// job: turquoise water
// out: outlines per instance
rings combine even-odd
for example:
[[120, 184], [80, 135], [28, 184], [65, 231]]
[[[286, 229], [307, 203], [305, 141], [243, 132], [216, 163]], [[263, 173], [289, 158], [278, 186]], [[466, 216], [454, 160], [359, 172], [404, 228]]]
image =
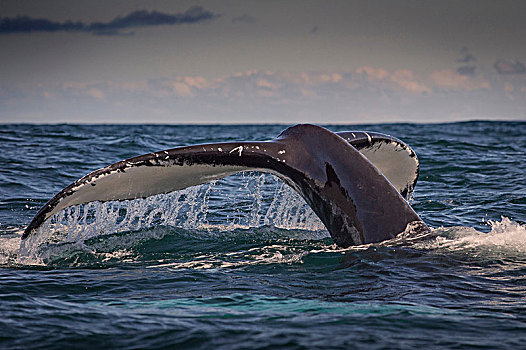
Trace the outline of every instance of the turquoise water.
[[[40, 207], [58, 191], [86, 173], [119, 160], [152, 151], [205, 142], [272, 139], [287, 126], [171, 126], [1, 125], [0, 130], [0, 348], [83, 348], [106, 347], [143, 348], [405, 348], [525, 348], [526, 332], [526, 122], [470, 122], [448, 124], [393, 124], [326, 126], [333, 131], [366, 130], [388, 133], [409, 143], [419, 156], [421, 174], [411, 203], [432, 231], [429, 235], [346, 249], [336, 248], [325, 229], [300, 198], [273, 176], [256, 173], [238, 174], [214, 183], [144, 200], [92, 204], [63, 213], [52, 232], [40, 232], [46, 244], [19, 248], [22, 231]], [[62, 229], [78, 232], [76, 240], [58, 241]]]

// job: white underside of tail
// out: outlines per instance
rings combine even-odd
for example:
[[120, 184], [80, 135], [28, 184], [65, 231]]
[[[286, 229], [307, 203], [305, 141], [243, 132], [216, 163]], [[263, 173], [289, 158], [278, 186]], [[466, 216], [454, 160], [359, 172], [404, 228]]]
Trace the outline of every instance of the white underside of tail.
[[[95, 201], [125, 200], [139, 198], [143, 198], [162, 193], [167, 193], [216, 180], [226, 177], [239, 172], [253, 170], [275, 173], [268, 170], [237, 166], [173, 164], [168, 160], [165, 165], [161, 164], [154, 166], [136, 166], [132, 164], [123, 171], [114, 171], [100, 176], [71, 189], [73, 193], [69, 196], [64, 197], [45, 217], [48, 218], [65, 208], [72, 206]], [[358, 150], [380, 170], [396, 189], [400, 192], [407, 188], [411, 189], [417, 175], [417, 162], [411, 156], [410, 150], [405, 149], [395, 142], [378, 142], [370, 146]]]
[[411, 156], [412, 152], [408, 149], [402, 148], [397, 142], [378, 142], [373, 145], [359, 150], [370, 162], [374, 164], [397, 190], [401, 192], [406, 188], [412, 191], [412, 187], [418, 175], [418, 164], [415, 158]]

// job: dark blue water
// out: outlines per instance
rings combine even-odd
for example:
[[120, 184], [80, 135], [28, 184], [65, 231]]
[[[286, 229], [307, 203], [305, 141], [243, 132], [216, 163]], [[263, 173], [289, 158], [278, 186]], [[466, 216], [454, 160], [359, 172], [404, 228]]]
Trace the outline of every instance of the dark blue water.
[[70, 219], [80, 213], [70, 212], [60, 229], [79, 231], [76, 241], [60, 242], [51, 240], [37, 249], [19, 250], [21, 233], [36, 212], [54, 194], [84, 174], [124, 158], [183, 145], [234, 140], [265, 140], [277, 136], [286, 126], [172, 126], [0, 125], [0, 348], [84, 348], [107, 347], [140, 348], [422, 348], [526, 348], [526, 122], [471, 122], [437, 125], [394, 124], [386, 125], [328, 126], [332, 131], [369, 130], [390, 134], [407, 142], [419, 154], [421, 173], [411, 204], [433, 231], [427, 236], [341, 250], [335, 246], [322, 226], [300, 199], [274, 177], [257, 173], [242, 174], [177, 193], [123, 203], [93, 204], [84, 208], [93, 218], [82, 222]]

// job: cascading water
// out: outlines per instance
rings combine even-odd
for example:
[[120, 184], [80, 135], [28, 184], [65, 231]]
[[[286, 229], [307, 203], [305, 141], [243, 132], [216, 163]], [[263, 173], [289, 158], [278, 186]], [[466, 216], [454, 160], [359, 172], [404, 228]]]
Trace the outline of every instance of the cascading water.
[[[22, 263], [39, 261], [42, 255], [49, 256], [50, 247], [54, 247], [69, 243], [81, 244], [83, 241], [97, 237], [133, 231], [145, 231], [153, 227], [167, 227], [208, 232], [228, 231], [269, 226], [285, 229], [293, 229], [311, 231], [325, 231], [323, 224], [301, 197], [293, 190], [274, 175], [256, 172], [244, 172], [224, 179], [174, 192], [141, 199], [123, 201], [93, 202], [64, 209], [55, 215], [39, 228], [39, 232], [22, 241], [18, 259]], [[157, 238], [163, 237], [156, 231]]]

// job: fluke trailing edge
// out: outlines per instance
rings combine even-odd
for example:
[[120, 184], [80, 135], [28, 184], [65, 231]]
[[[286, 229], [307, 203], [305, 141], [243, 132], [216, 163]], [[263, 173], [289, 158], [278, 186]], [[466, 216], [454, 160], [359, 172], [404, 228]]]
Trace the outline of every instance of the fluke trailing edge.
[[285, 130], [274, 140], [262, 142], [233, 142], [195, 145], [151, 153], [124, 160], [95, 171], [81, 178], [59, 192], [42, 207], [25, 230], [22, 240], [36, 232], [40, 225], [64, 208], [94, 201], [115, 201], [141, 198], [182, 189], [219, 179], [241, 171], [253, 170], [271, 173], [278, 176], [300, 194], [319, 217], [336, 243], [342, 247], [378, 242], [393, 238], [410, 227], [427, 230], [426, 226], [405, 200], [412, 191], [418, 176], [418, 161], [412, 149], [401, 141], [389, 136], [377, 133], [355, 132], [334, 133], [321, 127], [312, 125], [296, 125]]

